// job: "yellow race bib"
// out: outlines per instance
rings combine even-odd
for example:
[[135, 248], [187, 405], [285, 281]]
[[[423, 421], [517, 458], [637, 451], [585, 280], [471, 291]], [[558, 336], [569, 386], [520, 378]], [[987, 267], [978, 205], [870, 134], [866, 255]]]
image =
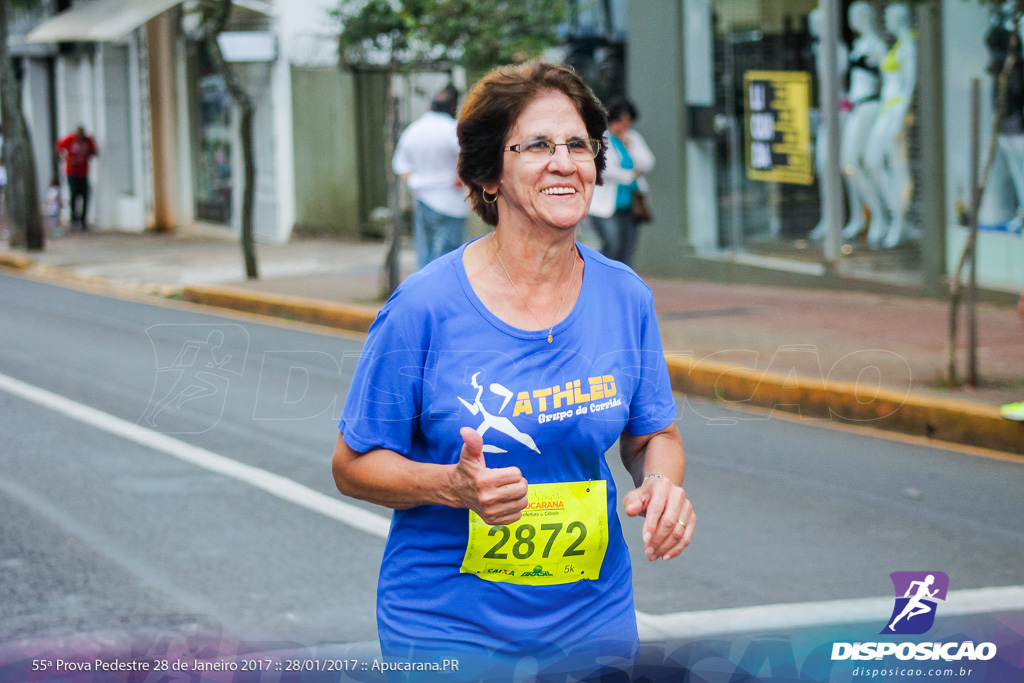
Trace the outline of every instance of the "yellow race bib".
[[607, 486], [603, 479], [598, 481], [533, 484], [528, 487], [528, 504], [519, 521], [509, 525], [488, 526], [473, 510], [469, 511], [469, 536], [466, 553], [460, 571], [487, 580], [529, 585], [551, 585], [598, 579], [608, 543]]

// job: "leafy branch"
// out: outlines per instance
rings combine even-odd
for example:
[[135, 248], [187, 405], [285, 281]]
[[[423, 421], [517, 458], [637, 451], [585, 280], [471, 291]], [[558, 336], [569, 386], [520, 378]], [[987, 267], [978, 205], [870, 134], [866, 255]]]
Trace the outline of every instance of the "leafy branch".
[[350, 64], [384, 64], [393, 61], [404, 64], [426, 61], [448, 61], [462, 64], [471, 72], [478, 72], [499, 64], [523, 61], [540, 55], [545, 49], [559, 42], [558, 26], [565, 16], [565, 0], [500, 0], [483, 4], [476, 0], [342, 0], [334, 14], [344, 25], [339, 37], [342, 57]]
[[[341, 0], [332, 15], [342, 23], [339, 39], [339, 54], [348, 66], [376, 66], [387, 70], [387, 106], [385, 120], [386, 158], [391, 158], [398, 133], [396, 106], [392, 90], [393, 75], [401, 70], [409, 70], [422, 63], [459, 63], [471, 74], [480, 74], [496, 65], [523, 61], [538, 56], [548, 47], [558, 43], [558, 26], [564, 17], [565, 0], [494, 0], [486, 4], [475, 0]], [[401, 231], [398, 207], [401, 189], [398, 180], [388, 166], [389, 200], [392, 218], [388, 231], [388, 247], [382, 274], [381, 295], [388, 297], [398, 286], [398, 253]]]

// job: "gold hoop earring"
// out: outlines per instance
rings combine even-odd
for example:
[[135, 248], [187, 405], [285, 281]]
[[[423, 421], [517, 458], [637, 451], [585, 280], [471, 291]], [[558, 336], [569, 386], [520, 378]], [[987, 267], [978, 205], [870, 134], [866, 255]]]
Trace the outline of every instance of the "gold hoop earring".
[[[486, 190], [482, 190], [482, 198], [485, 203], [490, 204], [494, 204], [497, 199], [497, 193], [492, 194], [487, 192]], [[488, 197], [489, 196], [492, 198], [488, 199]]]

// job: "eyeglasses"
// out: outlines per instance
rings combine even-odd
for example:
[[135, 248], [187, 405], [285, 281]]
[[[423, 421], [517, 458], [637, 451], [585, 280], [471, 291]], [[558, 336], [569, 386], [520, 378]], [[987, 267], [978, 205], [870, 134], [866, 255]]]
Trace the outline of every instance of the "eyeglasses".
[[555, 143], [544, 140], [536, 140], [512, 145], [502, 149], [518, 153], [522, 157], [530, 161], [543, 161], [554, 155], [558, 146], [565, 146], [570, 156], [573, 161], [582, 162], [594, 160], [601, 150], [602, 144], [600, 140], [592, 139], [575, 139], [564, 143]]

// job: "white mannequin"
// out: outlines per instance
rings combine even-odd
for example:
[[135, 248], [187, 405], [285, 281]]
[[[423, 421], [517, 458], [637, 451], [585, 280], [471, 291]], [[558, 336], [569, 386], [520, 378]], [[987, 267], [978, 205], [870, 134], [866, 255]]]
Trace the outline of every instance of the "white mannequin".
[[871, 131], [880, 110], [881, 77], [879, 67], [887, 51], [885, 43], [875, 30], [875, 17], [873, 7], [862, 0], [850, 4], [847, 17], [850, 28], [857, 34], [849, 56], [850, 78], [848, 96], [852, 109], [844, 125], [841, 143], [840, 161], [844, 172], [850, 204], [850, 219], [843, 231], [843, 238], [850, 239], [857, 237], [866, 227], [861, 203], [868, 205], [872, 222], [884, 220], [881, 194], [865, 169], [864, 158]]
[[910, 12], [905, 4], [892, 4], [885, 9], [885, 28], [898, 39], [882, 62], [882, 106], [871, 132], [865, 158], [865, 165], [881, 191], [890, 219], [889, 226], [877, 225], [873, 219], [868, 235], [871, 246], [895, 247], [904, 239], [906, 230], [906, 215], [910, 204], [912, 189], [905, 127], [906, 117], [916, 83], [916, 39], [910, 27]]
[[[815, 136], [815, 167], [818, 178], [819, 204], [822, 210], [822, 219], [809, 235], [813, 239], [823, 239], [825, 228], [824, 217], [825, 197], [824, 199], [825, 173], [832, 163], [828, 158], [827, 140], [828, 134], [828, 128], [822, 119], [817, 128]], [[819, 50], [821, 30], [821, 17], [819, 9], [813, 9], [808, 16], [808, 27], [812, 40], [812, 50], [817, 68], [819, 85], [824, 82], [823, 73], [823, 61], [819, 54]], [[840, 42], [837, 47], [837, 62], [838, 76], [840, 80], [845, 77], [848, 65], [846, 44]], [[842, 130], [842, 118], [839, 125]]]

